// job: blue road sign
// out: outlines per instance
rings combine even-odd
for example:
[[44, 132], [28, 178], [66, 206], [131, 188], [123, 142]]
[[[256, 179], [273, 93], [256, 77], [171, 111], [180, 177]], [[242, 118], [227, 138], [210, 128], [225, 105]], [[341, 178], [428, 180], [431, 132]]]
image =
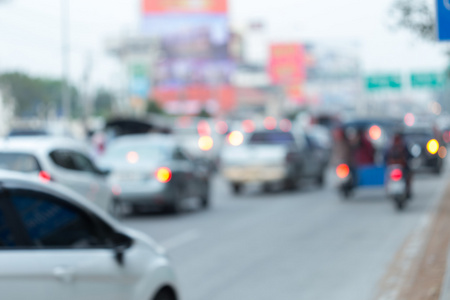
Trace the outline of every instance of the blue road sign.
[[437, 27], [438, 39], [441, 41], [445, 41], [450, 40], [450, 0], [436, 0], [437, 2]]

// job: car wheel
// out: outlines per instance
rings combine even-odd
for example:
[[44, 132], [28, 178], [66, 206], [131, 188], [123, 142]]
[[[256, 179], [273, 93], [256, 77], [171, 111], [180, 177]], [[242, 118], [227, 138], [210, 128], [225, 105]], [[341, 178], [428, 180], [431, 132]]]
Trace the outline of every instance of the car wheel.
[[200, 205], [202, 209], [206, 209], [209, 208], [210, 204], [210, 197], [209, 184], [207, 181], [205, 184], [205, 190], [203, 194], [200, 198]]
[[397, 211], [403, 211], [405, 209], [406, 203], [406, 199], [403, 197], [395, 197], [394, 201], [395, 203], [395, 207]]
[[122, 218], [125, 214], [125, 208], [123, 202], [117, 199], [113, 199], [111, 202], [109, 210], [109, 213], [116, 218]]
[[442, 169], [442, 165], [441, 164], [437, 164], [439, 165], [435, 166], [433, 172], [438, 175], [441, 173]]
[[316, 182], [319, 187], [323, 187], [325, 183], [325, 175], [323, 170], [317, 178], [316, 177]]
[[293, 179], [286, 179], [284, 183], [284, 188], [289, 191], [292, 191], [297, 189], [298, 187], [298, 182], [297, 182]]
[[175, 294], [171, 289], [167, 288], [165, 288], [158, 292], [154, 298], [151, 300], [177, 300], [177, 298]]
[[172, 203], [169, 204], [167, 210], [169, 213], [176, 214], [180, 213], [182, 210], [182, 206], [181, 206], [184, 195], [183, 190], [181, 187], [178, 187], [175, 193]]
[[234, 183], [233, 182], [232, 187], [233, 194], [237, 195], [242, 193], [242, 191], [243, 185], [239, 183]]

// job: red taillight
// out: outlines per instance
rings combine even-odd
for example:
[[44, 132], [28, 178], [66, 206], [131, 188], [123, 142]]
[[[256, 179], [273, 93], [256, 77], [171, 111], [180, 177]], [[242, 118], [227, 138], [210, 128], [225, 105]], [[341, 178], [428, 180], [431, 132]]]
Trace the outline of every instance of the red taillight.
[[156, 175], [157, 180], [162, 183], [166, 183], [170, 181], [172, 177], [172, 172], [169, 168], [163, 167], [157, 170], [155, 175]]
[[39, 173], [39, 177], [42, 182], [47, 183], [51, 181], [52, 179], [51, 175], [48, 172], [44, 171], [40, 171]]
[[350, 169], [348, 165], [346, 164], [340, 164], [336, 169], [336, 173], [339, 178], [344, 179], [349, 176], [350, 172]]
[[390, 174], [390, 176], [391, 180], [396, 181], [400, 181], [403, 177], [403, 173], [401, 169], [393, 169]]
[[122, 190], [120, 186], [116, 185], [112, 187], [112, 191], [113, 195], [118, 196], [120, 196], [122, 192]]
[[244, 132], [249, 133], [251, 133], [255, 131], [255, 126], [253, 121], [251, 120], [244, 120], [242, 123], [242, 127], [244, 131]]

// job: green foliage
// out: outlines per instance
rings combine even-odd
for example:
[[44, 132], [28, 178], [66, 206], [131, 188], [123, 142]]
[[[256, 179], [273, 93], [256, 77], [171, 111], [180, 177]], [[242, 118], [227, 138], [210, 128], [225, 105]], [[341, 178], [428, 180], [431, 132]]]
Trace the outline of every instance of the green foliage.
[[435, 40], [435, 18], [432, 7], [424, 0], [395, 0], [391, 10], [394, 21], [394, 27], [397, 28], [409, 30], [423, 39], [431, 40]]
[[198, 116], [202, 118], [209, 118], [212, 116], [204, 109], [202, 109]]
[[98, 90], [94, 99], [94, 114], [98, 116], [109, 117], [112, 113], [113, 111], [115, 98], [114, 98], [113, 94], [108, 91], [104, 89], [99, 89], [101, 90]]
[[147, 102], [146, 111], [147, 113], [160, 114], [165, 114], [164, 110], [163, 110], [155, 100], [151, 99]]
[[[14, 110], [16, 116], [21, 117], [46, 117], [50, 111], [61, 112], [62, 105], [61, 100], [62, 82], [59, 80], [44, 78], [34, 77], [18, 72], [0, 74], [0, 88], [6, 93], [7, 99], [14, 100]], [[71, 95], [71, 104], [73, 116], [79, 116], [81, 109], [78, 103], [78, 92], [75, 87], [70, 87]]]

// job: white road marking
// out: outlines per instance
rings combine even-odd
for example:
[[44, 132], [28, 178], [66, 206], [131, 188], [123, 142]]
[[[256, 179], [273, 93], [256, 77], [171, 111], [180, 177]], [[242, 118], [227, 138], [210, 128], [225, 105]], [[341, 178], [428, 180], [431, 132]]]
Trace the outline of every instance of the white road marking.
[[166, 240], [161, 242], [160, 244], [169, 251], [173, 250], [198, 239], [202, 236], [201, 235], [199, 231], [194, 229], [182, 233]]

